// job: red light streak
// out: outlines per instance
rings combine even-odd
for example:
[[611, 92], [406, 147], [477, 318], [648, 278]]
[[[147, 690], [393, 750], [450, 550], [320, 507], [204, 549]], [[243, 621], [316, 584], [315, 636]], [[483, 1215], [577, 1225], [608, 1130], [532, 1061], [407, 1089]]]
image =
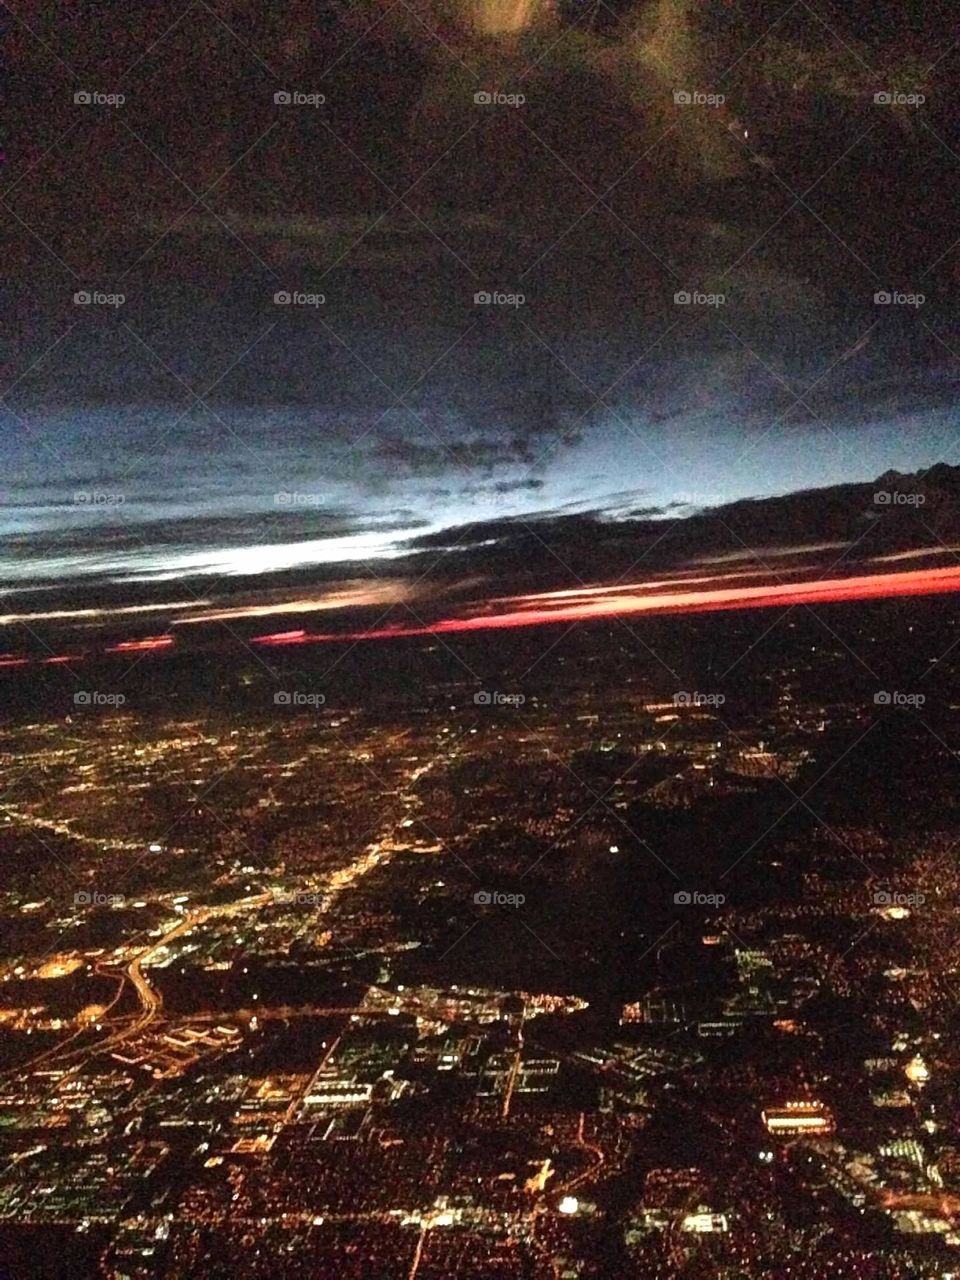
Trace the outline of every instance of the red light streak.
[[[960, 591], [960, 566], [804, 582], [767, 584], [762, 586], [638, 595], [623, 594], [623, 586], [608, 587], [608, 596], [545, 608], [537, 606], [550, 600], [553, 595], [514, 597], [514, 611], [442, 619], [430, 624], [409, 627], [395, 626], [345, 633], [283, 633], [279, 636], [253, 638], [252, 643], [276, 643], [299, 644], [422, 636], [593, 620], [608, 617], [706, 612], [843, 602], [890, 597], [938, 594]], [[635, 590], [646, 591], [649, 584], [637, 584]]]
[[[848, 602], [862, 600], [944, 594], [960, 591], [960, 566], [814, 580], [779, 581], [750, 587], [732, 580], [747, 576], [742, 572], [694, 578], [691, 582], [728, 582], [727, 586], [696, 590], [663, 590], [683, 583], [677, 578], [604, 586], [592, 586], [475, 602], [473, 614], [441, 618], [431, 623], [412, 626], [392, 624], [367, 630], [312, 633], [299, 629], [254, 636], [247, 643], [263, 646], [282, 646], [452, 634], [645, 615], [649, 616]], [[102, 651], [111, 654], [162, 652], [173, 648], [176, 639], [169, 634], [119, 642]], [[82, 661], [85, 655], [65, 654], [42, 659], [7, 653], [0, 655], [0, 669], [39, 665], [61, 665]], [[479, 612], [494, 605], [509, 606], [498, 612]]]
[[274, 633], [256, 637], [253, 642], [264, 645], [280, 645], [304, 643], [308, 638], [307, 632], [301, 629], [292, 631]]

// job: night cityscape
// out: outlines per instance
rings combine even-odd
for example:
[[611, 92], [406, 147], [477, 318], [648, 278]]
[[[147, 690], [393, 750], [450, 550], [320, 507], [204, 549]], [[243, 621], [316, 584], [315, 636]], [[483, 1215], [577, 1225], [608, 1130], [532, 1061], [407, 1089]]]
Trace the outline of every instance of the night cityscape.
[[960, 445], [960, 30], [951, 4], [808, 0], [185, 0], [167, 5], [0, 3], [5, 115], [0, 180], [4, 257], [0, 370], [0, 1280], [949, 1280], [960, 1276]]

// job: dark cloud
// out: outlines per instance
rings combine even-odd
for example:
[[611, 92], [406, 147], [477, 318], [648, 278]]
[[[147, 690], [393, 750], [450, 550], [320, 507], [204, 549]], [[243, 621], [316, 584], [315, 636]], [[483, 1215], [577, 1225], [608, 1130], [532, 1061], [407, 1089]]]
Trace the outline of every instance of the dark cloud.
[[514, 480], [500, 481], [488, 485], [476, 484], [465, 486], [456, 492], [458, 497], [476, 498], [490, 495], [499, 496], [505, 496], [517, 493], [533, 493], [541, 491], [545, 487], [545, 483], [542, 479], [534, 478], [527, 478]]
[[459, 470], [490, 475], [496, 468], [511, 463], [532, 461], [530, 443], [517, 436], [508, 441], [496, 436], [473, 438], [458, 437], [447, 427], [434, 437], [412, 438], [412, 433], [404, 434], [398, 431], [385, 431], [380, 433], [369, 452], [370, 459], [380, 465], [402, 468], [407, 475], [427, 477], [448, 475]]
[[[642, 561], [645, 571], [693, 565], [710, 557], [729, 557], [764, 565], [790, 551], [825, 545], [840, 547], [856, 545], [858, 560], [928, 546], [944, 550], [948, 542], [960, 540], [960, 468], [942, 464], [909, 476], [893, 472], [866, 483], [845, 484], [769, 498], [743, 500], [681, 516], [686, 504], [633, 509], [612, 519], [607, 507], [576, 513], [547, 512], [474, 522], [413, 538], [407, 544], [411, 554], [442, 549], [456, 551], [457, 572], [476, 571], [502, 580], [534, 571], [567, 580], [569, 585], [616, 576]], [[877, 493], [919, 494], [919, 501], [896, 503], [877, 500]]]
[[675, 501], [662, 506], [651, 506], [635, 508], [624, 513], [624, 519], [644, 519], [662, 517], [681, 510], [687, 510], [691, 504], [685, 502]]

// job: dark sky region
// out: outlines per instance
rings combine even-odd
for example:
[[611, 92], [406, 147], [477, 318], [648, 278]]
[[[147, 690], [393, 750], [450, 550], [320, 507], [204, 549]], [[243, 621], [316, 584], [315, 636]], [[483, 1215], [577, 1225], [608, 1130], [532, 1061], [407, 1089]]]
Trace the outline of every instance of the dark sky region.
[[[756, 605], [771, 586], [923, 570], [940, 578], [891, 578], [878, 590], [952, 589], [955, 476], [947, 465], [958, 462], [958, 46], [950, 5], [661, 1], [547, 5], [537, 0], [338, 5], [217, 3], [41, 5], [2, 6], [8, 88], [0, 206], [5, 245], [0, 416], [2, 651], [22, 657], [50, 617], [88, 629], [108, 609], [111, 625], [161, 632], [204, 610], [262, 608], [268, 635], [277, 611], [301, 629], [303, 601], [341, 632], [374, 628], [384, 609], [417, 605], [388, 628], [554, 612], [542, 593], [604, 588], [561, 609], [632, 608], [638, 582], [686, 607], [711, 606], [686, 592], [750, 588], [736, 599]], [[907, 497], [884, 508], [872, 495], [899, 486]], [[755, 503], [816, 488], [820, 498]], [[871, 483], [892, 470], [912, 478]]]

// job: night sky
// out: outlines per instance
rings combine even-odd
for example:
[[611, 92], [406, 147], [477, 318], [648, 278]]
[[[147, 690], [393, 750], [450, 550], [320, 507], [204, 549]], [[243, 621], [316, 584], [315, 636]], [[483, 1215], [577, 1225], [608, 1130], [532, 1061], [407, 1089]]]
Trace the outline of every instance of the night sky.
[[[959, 462], [956, 53], [946, 7], [854, 6], [660, 3], [553, 7], [488, 2], [465, 8], [271, 6], [200, 3], [130, 14], [123, 6], [73, 4], [55, 16], [36, 3], [5, 10], [10, 130], [3, 156], [5, 350], [0, 371], [1, 583], [8, 618], [174, 600], [194, 611], [311, 598], [361, 630], [375, 622], [362, 608], [416, 600], [419, 622], [444, 618], [450, 592], [497, 619], [496, 599], [701, 574], [711, 557], [752, 557], [771, 585], [784, 558], [812, 573], [880, 572], [889, 556], [927, 549], [909, 568], [951, 564], [952, 518], [904, 523], [863, 543], [877, 477]], [[852, 484], [856, 512], [836, 528], [830, 498], [788, 510], [771, 503], [743, 527], [732, 503]], [[19, 654], [26, 639], [14, 624], [0, 649]], [[677, 103], [675, 93], [724, 97], [723, 103]], [[150, 619], [159, 632], [177, 620], [177, 609]], [[878, 104], [878, 91], [925, 101]]]

